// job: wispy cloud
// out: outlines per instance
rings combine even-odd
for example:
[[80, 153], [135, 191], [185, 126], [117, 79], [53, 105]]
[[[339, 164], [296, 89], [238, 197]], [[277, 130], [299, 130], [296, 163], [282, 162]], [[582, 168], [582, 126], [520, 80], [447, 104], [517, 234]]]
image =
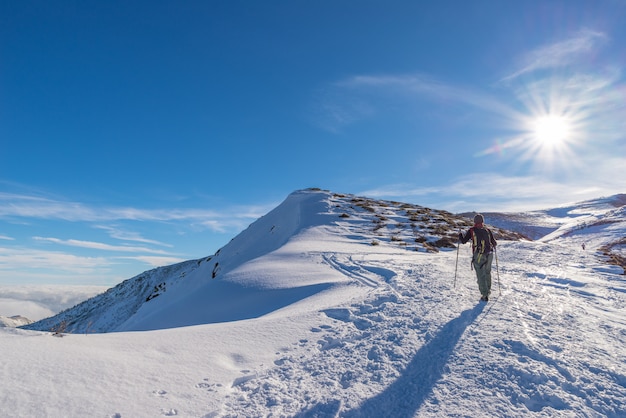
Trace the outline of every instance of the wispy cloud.
[[444, 102], [461, 102], [479, 108], [514, 117], [517, 111], [498, 99], [483, 90], [478, 90], [465, 86], [448, 83], [425, 74], [390, 76], [356, 76], [337, 83], [338, 86], [357, 88], [362, 88], [366, 87], [380, 89], [381, 93], [407, 96], [412, 98], [421, 97], [426, 97]]
[[[487, 91], [456, 84], [448, 83], [426, 74], [415, 73], [399, 75], [355, 75], [330, 84], [326, 87], [324, 96], [318, 97], [317, 123], [324, 129], [336, 133], [353, 124], [379, 116], [387, 109], [404, 109], [408, 118], [412, 118], [416, 115], [413, 109], [426, 102], [432, 102], [444, 104], [463, 104], [511, 120], [518, 119], [523, 116], [517, 109]], [[448, 120], [452, 117], [447, 109]]]
[[442, 192], [442, 188], [438, 187], [419, 187], [409, 184], [395, 184], [393, 185], [386, 185], [372, 189], [364, 190], [358, 193], [359, 194], [370, 197], [383, 199], [390, 198], [398, 198], [417, 197], [434, 195]]
[[[138, 272], [141, 265], [147, 265], [152, 268], [181, 262], [187, 259], [171, 255], [164, 252], [141, 247], [114, 246], [106, 244], [73, 240], [61, 240], [53, 238], [38, 238], [39, 241], [68, 246], [95, 250], [101, 252], [116, 252], [120, 254], [87, 256], [65, 251], [36, 249], [20, 247], [0, 247], [0, 276], [3, 284], [34, 283], [115, 283], [120, 280], [127, 279]], [[128, 274], [121, 277], [113, 272], [122, 265], [132, 266], [135, 262], [139, 262], [138, 266], [131, 268]]]
[[[489, 116], [505, 129], [520, 128], [540, 112], [586, 112], [584, 116], [590, 113], [589, 108], [595, 106], [601, 113], [609, 107], [624, 106], [623, 89], [616, 85], [622, 76], [621, 68], [617, 65], [600, 61], [595, 53], [610, 39], [605, 33], [584, 28], [566, 39], [540, 47], [520, 55], [518, 68], [498, 82], [482, 87], [451, 83], [423, 73], [405, 74], [358, 74], [328, 84], [318, 99], [318, 124], [331, 132], [338, 132], [351, 125], [379, 116], [387, 109], [397, 109], [406, 112], [407, 117], [414, 117], [420, 103], [441, 103], [446, 105], [445, 113], [448, 123], [453, 117], [449, 104], [458, 104], [468, 106], [467, 110], [483, 111], [480, 117], [487, 122]], [[567, 75], [547, 74], [535, 74], [540, 70], [555, 69], [568, 66]], [[531, 73], [537, 75], [519, 80], [521, 75]], [[521, 81], [517, 83], [508, 83], [514, 80]]]
[[168, 247], [172, 247], [172, 245], [155, 240], [144, 238], [141, 234], [123, 229], [118, 226], [114, 225], [96, 225], [95, 228], [104, 230], [108, 232], [110, 237], [122, 241], [128, 241]]
[[[376, 198], [406, 201], [425, 206], [457, 212], [476, 210], [487, 211], [521, 211], [551, 208], [567, 203], [616, 194], [624, 191], [626, 182], [613, 176], [600, 184], [593, 179], [579, 182], [561, 182], [534, 175], [520, 176], [509, 176], [491, 172], [469, 174], [456, 179], [445, 185], [426, 187], [416, 187], [410, 184], [395, 184], [362, 191], [358, 194]], [[615, 169], [615, 165], [609, 164], [608, 170]], [[626, 165], [626, 159], [621, 162]]]
[[[265, 206], [239, 206], [223, 208], [219, 211], [193, 208], [148, 209], [129, 207], [93, 207], [79, 202], [65, 201], [30, 195], [7, 193], [0, 192], [0, 218], [10, 219], [23, 218], [70, 221], [71, 222], [100, 222], [129, 221], [152, 222], [168, 222], [172, 221], [185, 222], [196, 225], [205, 225], [213, 229], [229, 230], [234, 227], [239, 227], [249, 221], [256, 219], [264, 214]], [[126, 239], [134, 238], [130, 235], [126, 235]], [[134, 236], [135, 239], [140, 240], [140, 236]]]
[[[21, 232], [14, 239], [7, 234], [0, 236], [0, 241], [5, 243], [0, 249], [0, 278], [3, 283], [28, 283], [45, 282], [72, 283], [78, 281], [85, 283], [111, 283], [131, 277], [147, 265], [153, 268], [204, 255], [196, 253], [206, 247], [207, 252], [214, 251], [216, 246], [222, 244], [221, 238], [205, 233], [211, 231], [236, 234], [276, 205], [222, 206], [216, 209], [193, 208], [145, 208], [114, 206], [97, 206], [53, 196], [15, 184], [9, 184], [8, 188], [26, 190], [25, 193], [0, 192], [0, 220], [21, 228]], [[94, 229], [105, 232], [109, 237], [103, 236], [93, 239], [89, 231]], [[26, 243], [30, 237], [39, 245], [29, 249]]]
[[0, 192], [0, 217], [8, 218], [11, 217], [68, 220], [96, 220], [103, 217], [98, 215], [95, 211], [78, 203], [72, 202], [64, 202], [52, 200], [47, 198], [30, 195], [7, 193]]
[[604, 33], [587, 29], [583, 29], [568, 39], [542, 46], [523, 55], [520, 59], [520, 68], [502, 79], [508, 81], [527, 73], [533, 72], [537, 70], [566, 66], [578, 61], [582, 57], [597, 48], [604, 42], [608, 40], [608, 36]]
[[68, 246], [107, 251], [126, 252], [137, 253], [141, 252], [145, 253], [162, 254], [167, 254], [162, 250], [157, 250], [145, 247], [121, 245], [113, 245], [104, 243], [71, 239], [64, 240], [50, 237], [33, 237], [36, 241], [41, 241]]
[[[52, 271], [52, 270], [75, 274], [76, 275], [85, 275], [99, 273], [103, 270], [107, 270], [110, 267], [111, 261], [104, 257], [89, 257], [57, 251], [43, 251], [35, 249], [23, 248], [4, 248], [0, 247], [0, 271], [7, 271], [12, 272], [21, 271], [25, 278], [30, 277], [34, 277], [33, 270]], [[13, 281], [14, 277], [6, 277], [6, 279]]]
[[135, 256], [133, 257], [119, 257], [122, 259], [132, 260], [136, 260], [149, 265], [153, 267], [157, 267], [169, 265], [186, 261], [186, 259], [176, 257], [164, 256]]

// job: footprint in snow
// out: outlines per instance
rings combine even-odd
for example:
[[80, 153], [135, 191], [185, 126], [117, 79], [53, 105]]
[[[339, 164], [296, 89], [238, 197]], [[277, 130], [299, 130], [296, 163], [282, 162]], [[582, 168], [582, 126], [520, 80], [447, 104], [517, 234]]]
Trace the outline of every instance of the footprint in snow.
[[345, 308], [338, 308], [334, 309], [328, 309], [323, 311], [329, 318], [337, 320], [348, 323], [352, 323], [356, 328], [362, 331], [371, 327], [372, 326], [372, 322], [365, 318], [359, 318], [358, 316], [354, 316], [350, 310]]
[[274, 364], [277, 366], [283, 366], [287, 360], [287, 358], [282, 358], [274, 361]]
[[205, 389], [209, 392], [217, 392], [217, 388], [222, 387], [222, 384], [218, 383], [209, 383], [209, 379], [205, 378], [202, 382], [196, 384], [195, 387], [201, 389]]
[[322, 351], [330, 350], [330, 349], [344, 346], [344, 343], [342, 339], [335, 338], [330, 336], [325, 336], [325, 337], [317, 342], [319, 345], [319, 349]]
[[242, 385], [247, 382], [256, 378], [256, 374], [249, 374], [251, 375], [246, 375], [239, 377], [233, 380], [232, 387], [236, 387]]
[[178, 411], [175, 409], [161, 409], [162, 415], [167, 416], [174, 416], [178, 415]]
[[163, 390], [156, 390], [152, 392], [153, 395], [157, 397], [164, 397], [167, 393], [167, 391]]

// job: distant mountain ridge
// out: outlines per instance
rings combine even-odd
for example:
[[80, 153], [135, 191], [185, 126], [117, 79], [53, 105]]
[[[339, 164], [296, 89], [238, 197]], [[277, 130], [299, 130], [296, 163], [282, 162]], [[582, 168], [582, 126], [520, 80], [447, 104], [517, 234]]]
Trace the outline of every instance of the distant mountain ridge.
[[[488, 223], [517, 232], [531, 239], [536, 240], [543, 238], [566, 224], [570, 224], [573, 219], [585, 216], [594, 216], [598, 217], [609, 216], [614, 211], [626, 206], [626, 194], [617, 194], [612, 196], [593, 199], [573, 204], [568, 204], [554, 208], [521, 212], [483, 212]], [[475, 213], [461, 213], [461, 215], [471, 217]]]
[[620, 266], [626, 271], [626, 194], [617, 194], [611, 196], [593, 199], [550, 209], [516, 213], [500, 213], [488, 212], [484, 213], [488, 223], [517, 232], [534, 240], [548, 242], [558, 239], [562, 239], [574, 241], [588, 249], [604, 254], [610, 263]]
[[18, 327], [30, 324], [34, 321], [29, 320], [29, 319], [19, 315], [8, 317], [0, 316], [0, 327]]
[[[283, 203], [253, 223], [212, 256], [147, 271], [123, 282], [103, 293], [57, 315], [23, 327], [27, 329], [81, 333], [147, 330], [240, 320], [262, 316], [276, 308], [266, 297], [273, 292], [281, 295], [282, 300], [295, 302], [357, 277], [348, 270], [339, 275], [332, 261], [332, 246], [348, 240], [395, 251], [435, 252], [456, 247], [458, 231], [473, 225], [469, 218], [443, 211], [400, 202], [379, 200], [315, 189], [307, 189], [291, 193]], [[492, 225], [497, 239], [519, 240], [524, 238], [524, 228], [517, 228], [519, 232], [509, 231], [526, 224], [517, 221], [516, 215], [486, 214], [488, 224]], [[280, 262], [302, 263], [300, 277], [283, 277], [280, 272]], [[319, 263], [300, 261], [298, 254], [305, 252], [319, 253]], [[321, 249], [316, 239], [321, 235], [333, 240]], [[540, 215], [524, 215], [540, 224]], [[544, 212], [544, 221], [550, 220]]]

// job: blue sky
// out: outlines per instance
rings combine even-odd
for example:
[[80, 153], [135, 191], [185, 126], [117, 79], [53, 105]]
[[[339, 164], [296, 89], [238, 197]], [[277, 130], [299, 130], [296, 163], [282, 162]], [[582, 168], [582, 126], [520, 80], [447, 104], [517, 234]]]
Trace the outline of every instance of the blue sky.
[[409, 202], [452, 211], [537, 209], [626, 191], [626, 75], [626, 2], [621, 0], [565, 1], [192, 1], [23, 1], [0, 1], [0, 283], [112, 285], [153, 267], [212, 254], [257, 218], [276, 206], [293, 190], [311, 187]]

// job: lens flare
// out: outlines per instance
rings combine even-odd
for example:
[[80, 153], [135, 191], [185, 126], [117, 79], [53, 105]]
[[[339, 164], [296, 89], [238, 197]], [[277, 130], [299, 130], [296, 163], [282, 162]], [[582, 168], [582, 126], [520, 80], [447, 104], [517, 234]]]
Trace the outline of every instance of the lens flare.
[[539, 117], [533, 122], [532, 130], [534, 137], [539, 143], [540, 146], [545, 146], [550, 148], [562, 145], [567, 140], [571, 130], [570, 124], [565, 117], [554, 115], [549, 115], [547, 116]]

